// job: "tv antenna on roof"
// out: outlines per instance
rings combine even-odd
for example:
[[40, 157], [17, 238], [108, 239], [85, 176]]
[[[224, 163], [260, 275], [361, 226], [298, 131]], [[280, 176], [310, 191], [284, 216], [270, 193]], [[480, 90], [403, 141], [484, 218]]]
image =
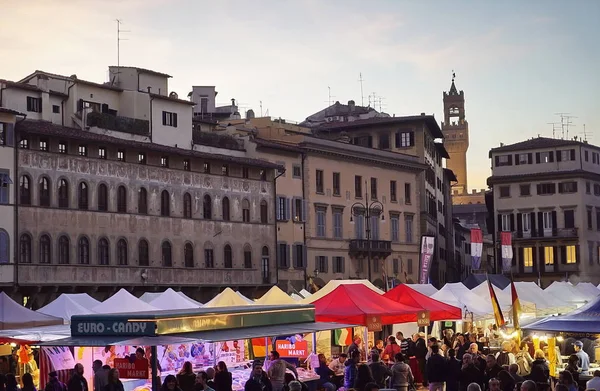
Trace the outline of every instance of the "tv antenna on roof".
[[562, 138], [565, 139], [565, 132], [566, 134], [566, 139], [570, 138], [569, 137], [569, 127], [571, 126], [575, 126], [571, 120], [573, 118], [577, 118], [576, 116], [568, 115], [571, 113], [555, 113], [555, 115], [559, 115], [561, 119], [560, 123], [561, 125], [562, 134]]
[[586, 124], [583, 124], [583, 132], [579, 134], [581, 134], [583, 135], [583, 139], [584, 141], [588, 141], [588, 136], [591, 136], [591, 132], [587, 132], [586, 129]]
[[331, 87], [328, 86], [327, 89], [328, 87], [328, 103], [330, 107], [332, 104], [332, 98], [336, 97], [332, 95], [331, 94]]
[[546, 124], [552, 125], [552, 138], [556, 138], [556, 130], [558, 129], [558, 125], [560, 125], [560, 122], [554, 122], [552, 123], [548, 123]]
[[359, 80], [358, 80], [360, 84], [361, 92], [361, 106], [365, 107], [364, 106], [364, 100], [363, 87], [363, 83], [364, 79], [362, 78], [362, 74], [360, 71], [359, 76]]
[[119, 81], [120, 67], [120, 41], [124, 40], [128, 40], [124, 38], [121, 38], [121, 33], [128, 33], [132, 31], [128, 30], [121, 30], [122, 19], [116, 19], [117, 25], [117, 85]]

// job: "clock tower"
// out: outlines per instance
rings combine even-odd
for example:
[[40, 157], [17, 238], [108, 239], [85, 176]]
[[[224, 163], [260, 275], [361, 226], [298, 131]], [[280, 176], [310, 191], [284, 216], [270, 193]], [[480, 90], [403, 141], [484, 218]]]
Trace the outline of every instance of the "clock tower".
[[457, 184], [452, 188], [452, 192], [458, 191], [458, 194], [468, 194], [467, 175], [467, 152], [469, 145], [469, 136], [468, 123], [465, 118], [465, 99], [463, 90], [458, 91], [455, 85], [455, 74], [453, 73], [451, 86], [449, 92], [443, 92], [444, 118], [442, 125], [442, 131], [444, 135], [444, 144], [450, 157], [447, 161], [447, 167], [453, 171], [457, 178]]

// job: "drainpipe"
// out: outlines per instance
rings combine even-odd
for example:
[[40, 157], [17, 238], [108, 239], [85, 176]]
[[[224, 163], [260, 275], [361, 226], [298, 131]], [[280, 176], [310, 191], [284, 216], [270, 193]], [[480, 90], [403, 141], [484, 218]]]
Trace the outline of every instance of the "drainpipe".
[[[304, 170], [305, 158], [306, 156], [304, 152], [302, 152], [301, 157], [301, 169], [302, 191], [302, 207], [307, 206], [306, 199], [305, 189]], [[304, 286], [307, 291], [308, 289], [308, 276], [307, 271], [308, 263], [308, 259], [305, 259], [304, 276]], [[307, 247], [306, 234], [306, 219], [302, 222], [303, 236], [303, 240], [305, 248], [305, 253], [308, 254], [307, 250], [306, 245]], [[308, 211], [303, 211], [304, 216], [308, 216]]]
[[277, 262], [277, 258], [278, 248], [277, 244], [278, 240], [278, 223], [276, 218], [277, 216], [277, 209], [278, 205], [277, 198], [277, 185], [276, 180], [283, 175], [284, 175], [286, 170], [285, 169], [275, 177], [273, 181], [274, 194], [274, 198], [275, 202], [274, 201], [275, 231], [275, 236], [274, 234], [275, 244], [274, 248], [275, 250], [275, 261], [276, 277], [276, 281], [275, 285], [278, 285], [279, 281], [279, 270]]
[[70, 92], [71, 88], [75, 85], [75, 83], [71, 83], [71, 84], [67, 89], [67, 97], [62, 100], [61, 103], [61, 109], [62, 125], [65, 126], [65, 121], [64, 106], [64, 102], [70, 98]]
[[[150, 104], [149, 121], [149, 127], [150, 135], [149, 133], [150, 142], [152, 142], [153, 138], [153, 126], [152, 115], [153, 109], [152, 111], [153, 106], [152, 104], [154, 99], [151, 94], [151, 87], [148, 87], [148, 92], [150, 100]], [[139, 72], [138, 74], [138, 85], [139, 83]], [[139, 85], [138, 88], [139, 90]]]
[[15, 174], [14, 191], [14, 252], [14, 286], [17, 291], [19, 284], [19, 275], [18, 271], [19, 253], [19, 217], [18, 219], [19, 211], [19, 186], [18, 163], [19, 145], [20, 141], [17, 132], [17, 127], [18, 123], [22, 122], [26, 119], [27, 115], [23, 113], [23, 119], [15, 123], [13, 130], [13, 138], [15, 151], [14, 156], [14, 170]]

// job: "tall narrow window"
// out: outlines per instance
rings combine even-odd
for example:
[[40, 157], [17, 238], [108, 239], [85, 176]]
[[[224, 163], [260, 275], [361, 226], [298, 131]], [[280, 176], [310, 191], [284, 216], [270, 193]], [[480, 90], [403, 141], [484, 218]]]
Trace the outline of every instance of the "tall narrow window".
[[128, 248], [127, 243], [124, 239], [120, 239], [117, 244], [117, 261], [119, 265], [127, 265], [128, 263]]
[[81, 210], [87, 210], [88, 208], [88, 187], [87, 183], [83, 182], [80, 182], [78, 190], [78, 208]]
[[126, 213], [127, 211], [127, 192], [126, 187], [122, 185], [118, 187], [117, 194], [117, 211], [120, 213]]
[[371, 198], [372, 200], [376, 200], [378, 199], [377, 184], [377, 178], [372, 178], [370, 179], [371, 189]]
[[60, 208], [68, 208], [69, 206], [69, 187], [68, 183], [66, 179], [62, 179], [59, 181], [58, 192], [59, 201], [58, 203]]
[[141, 214], [146, 214], [148, 213], [147, 194], [147, 190], [143, 187], [138, 190], [138, 213]]
[[229, 176], [229, 165], [226, 164], [222, 165], [222, 167], [221, 174], [225, 176]]
[[204, 219], [211, 220], [212, 218], [212, 202], [211, 198], [207, 193], [203, 198], [203, 215]]
[[230, 205], [229, 200], [227, 197], [223, 197], [222, 202], [222, 216], [224, 221], [229, 221], [230, 219]]
[[31, 205], [31, 181], [29, 177], [25, 175], [21, 176], [19, 189], [20, 197], [20, 204], [23, 205]]
[[101, 265], [109, 265], [110, 261], [109, 256], [109, 244], [107, 239], [105, 238], [101, 238], [98, 243], [98, 264]]
[[260, 204], [260, 209], [261, 223], [263, 224], [267, 224], [268, 222], [268, 205], [266, 201], [264, 199]]
[[334, 172], [333, 175], [333, 195], [338, 196], [340, 195], [341, 191], [341, 177], [339, 172]]
[[9, 242], [10, 240], [7, 232], [1, 229], [0, 230], [0, 264], [4, 264], [9, 263], [10, 256], [9, 253], [10, 253], [9, 248]]
[[99, 185], [98, 186], [98, 201], [97, 199], [98, 205], [98, 210], [101, 211], [108, 211], [108, 190], [106, 185], [105, 184], [101, 184]]
[[161, 194], [161, 216], [170, 216], [170, 196], [168, 191], [167, 190], [163, 190]]
[[63, 235], [59, 238], [58, 249], [58, 263], [61, 264], [69, 264], [70, 262], [70, 242], [68, 237]]
[[186, 171], [191, 171], [190, 159], [184, 159], [183, 162], [183, 169]]
[[252, 250], [250, 246], [248, 245], [246, 245], [244, 249], [244, 268], [249, 269], [253, 268], [252, 267]]
[[316, 188], [316, 192], [319, 193], [323, 193], [324, 191], [323, 172], [323, 170], [316, 170], [316, 175], [315, 179], [316, 183], [315, 182]]
[[263, 281], [269, 282], [270, 278], [270, 274], [269, 265], [270, 261], [269, 256], [269, 251], [268, 247], [264, 246], [262, 249], [261, 264], [261, 272], [263, 279]]
[[393, 202], [397, 202], [397, 182], [392, 180], [391, 182], [390, 180], [390, 201]]
[[30, 263], [32, 262], [31, 255], [31, 236], [28, 234], [22, 234], [20, 238], [19, 245], [19, 262], [24, 263]]
[[166, 242], [163, 242], [161, 247], [162, 257], [162, 266], [167, 267], [171, 267], [172, 265], [172, 252], [171, 245], [170, 243], [165, 241]]
[[214, 268], [214, 253], [213, 249], [209, 248], [205, 248], [204, 251], [205, 264], [205, 268]]
[[355, 198], [362, 198], [362, 177], [360, 176], [355, 176]]
[[39, 241], [40, 246], [39, 250], [40, 256], [40, 263], [45, 264], [51, 264], [52, 262], [51, 240], [49, 236], [45, 234], [40, 237], [40, 243]]
[[48, 178], [46, 177], [42, 177], [39, 182], [39, 202], [40, 206], [45, 207], [49, 207], [50, 205], [50, 183]]
[[183, 197], [183, 217], [186, 218], [192, 218], [192, 199], [190, 194], [186, 192]]
[[192, 244], [188, 243], [186, 243], [184, 249], [184, 261], [185, 267], [193, 268], [194, 266], [194, 252]]
[[411, 204], [411, 184], [409, 183], [405, 183], [404, 187], [405, 187], [404, 193], [405, 204]]
[[225, 245], [224, 250], [224, 267], [227, 268], [233, 268], [233, 263], [232, 250], [230, 245]]
[[[10, 196], [10, 189], [9, 185], [13, 183], [8, 173], [4, 172], [5, 173], [0, 173], [0, 204], [9, 204]], [[0, 132], [2, 129], [2, 125], [0, 122]], [[0, 138], [0, 146], [2, 141]], [[0, 137], [2, 136], [0, 133]]]
[[245, 198], [242, 202], [242, 208], [243, 222], [247, 222], [246, 223], [250, 222], [250, 204], [248, 200], [246, 199]]
[[82, 237], [79, 239], [78, 246], [78, 262], [79, 264], [84, 265], [89, 264], [89, 241], [86, 237]]
[[138, 262], [139, 266], [149, 266], [149, 251], [148, 242], [143, 239], [139, 241], [138, 248]]

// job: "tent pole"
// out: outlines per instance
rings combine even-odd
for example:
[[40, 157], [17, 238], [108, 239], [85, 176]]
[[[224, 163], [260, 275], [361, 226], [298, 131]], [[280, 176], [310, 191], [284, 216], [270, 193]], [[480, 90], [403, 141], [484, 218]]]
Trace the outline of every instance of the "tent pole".
[[157, 382], [158, 373], [157, 358], [157, 347], [155, 346], [151, 346], [151, 369], [152, 375], [151, 373], [152, 379], [152, 391], [159, 391], [161, 386], [160, 381]]
[[312, 333], [312, 353], [316, 354], [317, 350], [317, 333], [316, 331]]

